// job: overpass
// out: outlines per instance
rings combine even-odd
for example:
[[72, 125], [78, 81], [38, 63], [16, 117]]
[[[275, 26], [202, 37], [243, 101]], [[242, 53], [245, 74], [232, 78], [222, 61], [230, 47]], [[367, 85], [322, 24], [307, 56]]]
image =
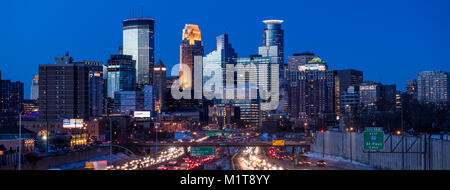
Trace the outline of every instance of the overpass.
[[[213, 143], [207, 142], [177, 142], [173, 143], [137, 143], [137, 145], [142, 146], [146, 146], [171, 147], [187, 147], [191, 146], [200, 147], [269, 147], [273, 146], [271, 142], [237, 142], [233, 143], [221, 142], [211, 142]], [[311, 141], [286, 141], [284, 145], [281, 146], [288, 147], [309, 147], [311, 143]]]

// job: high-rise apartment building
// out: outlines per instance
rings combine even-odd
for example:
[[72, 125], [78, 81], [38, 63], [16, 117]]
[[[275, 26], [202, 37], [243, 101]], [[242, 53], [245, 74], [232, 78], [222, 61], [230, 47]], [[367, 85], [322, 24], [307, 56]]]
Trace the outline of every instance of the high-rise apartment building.
[[450, 101], [448, 97], [450, 89], [450, 76], [448, 72], [438, 71], [423, 71], [418, 74], [417, 83], [417, 98], [420, 103], [433, 103], [437, 105], [441, 105], [443, 106], [448, 105], [449, 101]]

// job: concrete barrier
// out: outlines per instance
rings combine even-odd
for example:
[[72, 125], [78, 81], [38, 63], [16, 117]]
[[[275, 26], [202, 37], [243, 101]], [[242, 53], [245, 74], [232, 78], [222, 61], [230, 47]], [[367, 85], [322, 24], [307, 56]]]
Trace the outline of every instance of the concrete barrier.
[[312, 145], [311, 143], [311, 151], [320, 153], [325, 152], [325, 154], [337, 156], [363, 163], [375, 168], [383, 169], [402, 170], [449, 170], [450, 168], [450, 141], [434, 139], [427, 139], [424, 135], [419, 137], [407, 136], [389, 135], [385, 134], [385, 150], [378, 152], [371, 152], [363, 151], [363, 133], [347, 132], [325, 131], [327, 132], [317, 134], [316, 139]]

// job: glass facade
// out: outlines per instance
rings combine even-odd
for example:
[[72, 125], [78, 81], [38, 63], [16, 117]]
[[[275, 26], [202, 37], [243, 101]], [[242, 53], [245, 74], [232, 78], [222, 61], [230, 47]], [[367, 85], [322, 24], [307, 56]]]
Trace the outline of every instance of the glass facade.
[[266, 27], [263, 32], [263, 46], [259, 46], [259, 55], [262, 55], [264, 57], [270, 57], [274, 60], [271, 62], [279, 64], [279, 73], [280, 71], [279, 78], [284, 79], [286, 75], [285, 73], [284, 60], [284, 32], [281, 28], [281, 24], [285, 21], [281, 20], [266, 20], [262, 22], [266, 23]]
[[135, 60], [132, 60], [132, 56], [128, 55], [111, 55], [111, 59], [108, 60], [108, 77], [107, 81], [108, 81], [107, 85], [108, 97], [114, 99], [115, 97], [115, 92], [122, 91], [135, 91], [136, 81]]
[[135, 67], [136, 73], [136, 83], [140, 86], [153, 84], [153, 77], [154, 55], [154, 20], [147, 18], [141, 18], [137, 19], [130, 19], [123, 21], [123, 54], [132, 56], [132, 59], [136, 61]]

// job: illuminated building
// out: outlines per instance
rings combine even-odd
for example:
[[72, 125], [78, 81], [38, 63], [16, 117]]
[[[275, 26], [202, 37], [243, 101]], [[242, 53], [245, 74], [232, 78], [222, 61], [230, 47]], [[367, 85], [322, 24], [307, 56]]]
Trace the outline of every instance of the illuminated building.
[[131, 55], [133, 60], [135, 60], [136, 76], [136, 82], [138, 86], [149, 85], [153, 85], [153, 78], [154, 56], [154, 20], [150, 18], [138, 18], [134, 19], [128, 19], [123, 21], [123, 55]]
[[160, 59], [156, 65], [155, 64], [154, 71], [154, 87], [153, 91], [154, 95], [154, 102], [155, 110], [160, 111], [161, 113], [161, 111], [166, 104], [165, 94], [166, 92], [166, 67]]
[[[185, 89], [189, 88], [194, 89], [194, 85], [193, 81], [195, 80], [194, 75], [195, 71], [194, 64], [194, 56], [203, 56], [204, 51], [203, 45], [201, 39], [201, 32], [198, 25], [186, 24], [183, 30], [182, 38], [182, 42], [180, 48], [180, 88]], [[201, 67], [197, 69], [202, 69]]]
[[410, 99], [417, 100], [417, 92], [418, 88], [417, 84], [417, 80], [413, 79], [412, 80], [408, 80], [407, 82], [406, 89], [406, 94], [407, 94], [412, 98]]
[[103, 74], [104, 66], [99, 62], [86, 61], [74, 62], [72, 56], [71, 58], [68, 53], [64, 56], [55, 58], [55, 64], [45, 64], [39, 65], [39, 119], [45, 121], [56, 121], [66, 119], [75, 118], [87, 120], [91, 117], [100, 116], [103, 112], [103, 91], [104, 81]]
[[21, 81], [12, 82], [9, 80], [2, 80], [1, 77], [1, 71], [0, 73], [0, 113], [12, 113], [16, 114], [20, 111], [22, 111], [22, 106], [24, 98], [24, 83], [20, 82]]
[[[226, 83], [226, 73], [225, 69], [227, 64], [231, 64], [235, 65], [237, 56], [237, 54], [234, 49], [231, 45], [228, 40], [228, 34], [223, 34], [216, 37], [217, 44], [216, 45], [216, 50], [215, 50], [208, 54], [203, 58], [203, 85], [212, 78], [212, 75], [221, 74], [222, 76], [222, 88], [225, 89]], [[212, 89], [203, 88], [204, 91], [208, 91], [212, 92]], [[221, 69], [221, 73], [218, 73], [218, 68]]]
[[370, 81], [366, 82], [363, 82], [360, 86], [360, 104], [362, 105], [362, 109], [365, 110], [370, 111], [377, 110], [381, 97], [381, 86], [383, 86], [379, 83], [375, 83]]
[[129, 115], [134, 111], [140, 110], [144, 110], [144, 104], [145, 100], [144, 96], [144, 92], [140, 91], [116, 91], [115, 94], [114, 105], [114, 109], [113, 113], [116, 114], [122, 114]]
[[115, 92], [122, 91], [132, 91], [136, 90], [136, 77], [135, 60], [132, 60], [132, 56], [128, 55], [123, 55], [111, 55], [111, 57], [108, 61], [108, 69], [107, 67], [108, 75], [108, 83], [107, 87], [108, 97], [114, 99]]
[[359, 86], [363, 81], [363, 73], [364, 72], [351, 69], [347, 69], [349, 70], [340, 70], [336, 71], [335, 92], [336, 90], [335, 96], [336, 94], [335, 100], [336, 98], [336, 107], [335, 105], [337, 115], [341, 115], [339, 114], [344, 111], [345, 107], [346, 104], [342, 103], [343, 95], [344, 97], [347, 92], [348, 88], [351, 87], [355, 88], [355, 86]]
[[423, 71], [418, 74], [417, 83], [417, 96], [419, 103], [433, 103], [437, 105], [444, 105], [442, 106], [448, 105], [449, 101], [448, 97], [450, 88], [450, 77], [449, 73], [441, 71]]
[[34, 75], [33, 78], [31, 89], [31, 95], [30, 93], [31, 98], [29, 99], [36, 100], [37, 100], [39, 96], [39, 77], [38, 75]]
[[263, 45], [259, 47], [259, 55], [266, 57], [271, 57], [273, 63], [279, 64], [279, 76], [281, 80], [285, 79], [284, 55], [284, 32], [281, 28], [281, 24], [285, 21], [281, 20], [266, 20], [262, 21], [266, 24], [266, 26], [263, 32]]
[[[335, 79], [336, 71], [328, 69], [327, 65], [323, 60], [316, 56], [311, 59], [310, 54], [305, 55], [301, 54], [298, 54], [288, 60], [292, 61], [289, 64], [290, 66], [295, 65], [297, 66], [297, 71], [290, 70], [290, 105], [291, 103], [290, 112], [290, 118], [299, 118], [308, 120], [313, 119], [320, 119], [325, 122], [335, 120]], [[323, 123], [314, 123], [317, 125], [326, 125]], [[301, 62], [297, 62], [297, 60], [302, 60]]]

